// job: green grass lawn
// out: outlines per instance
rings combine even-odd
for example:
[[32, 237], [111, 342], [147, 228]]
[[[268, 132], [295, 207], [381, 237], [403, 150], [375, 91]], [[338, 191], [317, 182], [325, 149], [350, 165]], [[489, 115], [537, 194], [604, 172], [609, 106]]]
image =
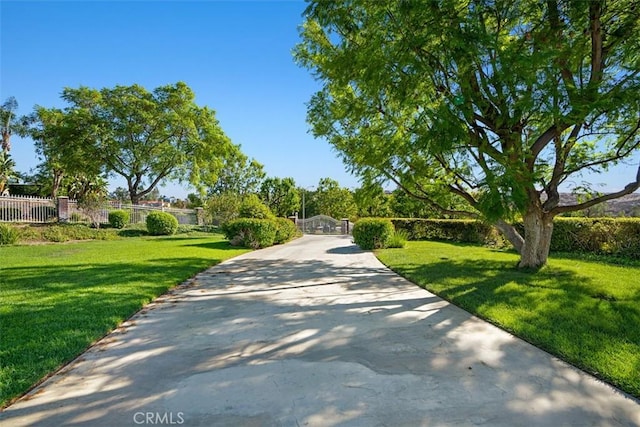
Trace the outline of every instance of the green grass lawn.
[[630, 266], [613, 265], [595, 260], [586, 260], [578, 256], [552, 256], [547, 266], [535, 273], [520, 272], [515, 268], [518, 258], [517, 254], [480, 247], [434, 242], [409, 242], [404, 249], [385, 249], [377, 253], [380, 260], [401, 275], [472, 313], [501, 327], [547, 351], [615, 385], [636, 397], [640, 397], [640, 262]]
[[45, 376], [72, 359], [155, 297], [210, 266], [247, 251], [231, 247], [220, 235], [202, 233], [188, 236], [156, 237], [139, 237], [116, 240], [22, 246], [0, 246], [0, 407], [4, 406], [13, 398], [20, 395]]

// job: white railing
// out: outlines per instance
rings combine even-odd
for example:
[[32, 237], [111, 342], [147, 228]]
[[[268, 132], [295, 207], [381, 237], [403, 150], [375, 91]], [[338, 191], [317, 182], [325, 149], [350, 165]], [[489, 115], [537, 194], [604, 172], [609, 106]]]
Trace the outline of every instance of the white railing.
[[171, 214], [178, 219], [179, 224], [197, 225], [198, 221], [197, 217], [196, 210], [192, 209], [183, 209], [163, 207], [140, 205], [133, 205], [115, 201], [109, 202], [110, 210], [115, 210], [115, 209], [128, 211], [130, 215], [130, 223], [144, 223], [148, 214], [154, 211], [163, 211]]
[[45, 198], [25, 196], [0, 196], [0, 222], [20, 222], [43, 223], [57, 220], [57, 210], [55, 201], [49, 198]]
[[[144, 223], [148, 214], [154, 211], [162, 211], [170, 213], [178, 219], [179, 224], [198, 225], [197, 211], [193, 209], [183, 209], [127, 204], [116, 201], [107, 202], [103, 208], [96, 211], [93, 220], [87, 211], [78, 205], [77, 201], [68, 199], [68, 211], [64, 219], [69, 222], [77, 223], [97, 221], [101, 223], [107, 223], [109, 211], [119, 209], [128, 211], [130, 215], [130, 223]], [[56, 199], [25, 196], [0, 196], [0, 222], [18, 222], [41, 223], [50, 222], [58, 220], [59, 214]]]

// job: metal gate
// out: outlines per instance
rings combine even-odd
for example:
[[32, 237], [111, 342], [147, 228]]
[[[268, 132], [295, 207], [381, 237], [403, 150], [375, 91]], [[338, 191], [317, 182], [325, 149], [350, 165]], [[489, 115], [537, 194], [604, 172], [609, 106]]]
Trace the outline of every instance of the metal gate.
[[313, 217], [304, 219], [298, 219], [296, 223], [299, 229], [306, 234], [334, 234], [338, 235], [343, 234], [351, 234], [351, 223], [348, 219], [338, 220], [325, 215], [318, 215]]

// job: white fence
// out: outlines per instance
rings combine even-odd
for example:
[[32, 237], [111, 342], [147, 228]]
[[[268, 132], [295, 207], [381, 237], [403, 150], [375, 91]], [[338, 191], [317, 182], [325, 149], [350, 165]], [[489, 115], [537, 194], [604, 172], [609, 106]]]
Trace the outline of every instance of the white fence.
[[[16, 222], [43, 223], [56, 221], [60, 219], [66, 221], [74, 223], [91, 222], [91, 215], [79, 206], [77, 201], [68, 199], [67, 203], [59, 204], [56, 199], [21, 196], [0, 196], [0, 222]], [[108, 213], [113, 210], [127, 210], [130, 215], [130, 223], [144, 223], [148, 214], [153, 211], [162, 211], [170, 213], [178, 219], [179, 224], [197, 225], [199, 222], [197, 210], [191, 209], [182, 209], [148, 206], [125, 204], [117, 202], [109, 202], [95, 213], [93, 220], [102, 223], [108, 223]], [[65, 206], [68, 212], [59, 212], [58, 206]]]
[[154, 211], [163, 211], [171, 214], [177, 218], [179, 224], [196, 225], [198, 224], [198, 220], [197, 211], [194, 209], [183, 209], [148, 206], [125, 204], [115, 201], [117, 202], [109, 202], [109, 209], [106, 210], [107, 220], [108, 223], [108, 212], [111, 210], [124, 210], [129, 212], [130, 216], [130, 222], [132, 224], [145, 222], [148, 214]]
[[53, 221], [57, 219], [57, 209], [55, 200], [49, 198], [45, 198], [21, 196], [0, 196], [0, 222], [18, 222], [41, 223]]

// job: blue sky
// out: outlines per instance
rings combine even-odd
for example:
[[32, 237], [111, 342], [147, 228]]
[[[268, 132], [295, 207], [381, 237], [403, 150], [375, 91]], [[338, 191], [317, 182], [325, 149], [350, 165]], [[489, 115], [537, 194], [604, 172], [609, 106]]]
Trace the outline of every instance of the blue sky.
[[[83, 85], [98, 88], [138, 83], [150, 90], [161, 85], [184, 81], [195, 91], [197, 104], [214, 108], [224, 131], [246, 154], [262, 163], [269, 176], [293, 177], [299, 186], [309, 187], [317, 184], [321, 177], [332, 177], [345, 187], [358, 187], [358, 180], [346, 172], [344, 166], [327, 142], [314, 139], [308, 132], [305, 104], [319, 87], [307, 70], [299, 68], [293, 61], [291, 52], [298, 40], [298, 31], [305, 5], [302, 1], [109, 1], [0, 1], [0, 102], [13, 95], [20, 104], [19, 114], [29, 114], [37, 103], [45, 107], [64, 106], [59, 96], [63, 88]], [[603, 185], [594, 187], [601, 191], [617, 190], [635, 178], [637, 165], [637, 155], [634, 164], [615, 168], [606, 174], [584, 178]], [[38, 165], [32, 142], [14, 137], [12, 154], [20, 171], [26, 172]], [[163, 195], [183, 197], [190, 191], [173, 184], [159, 189]], [[123, 181], [114, 181], [112, 189]]]
[[[184, 81], [195, 91], [197, 105], [213, 107], [224, 131], [246, 154], [262, 163], [269, 176], [293, 177], [298, 185], [307, 187], [316, 185], [321, 177], [332, 177], [345, 187], [358, 187], [358, 180], [346, 172], [344, 166], [326, 141], [314, 139], [308, 132], [305, 104], [319, 87], [307, 70], [299, 68], [293, 61], [291, 52], [298, 40], [298, 31], [305, 5], [303, 1], [210, 1], [188, 2], [146, 1], [127, 2], [51, 1], [2, 1], [0, 5], [0, 101], [12, 95], [18, 100], [20, 114], [30, 113], [36, 104], [48, 107], [65, 106], [59, 95], [64, 87], [86, 86], [99, 88], [138, 83], [150, 90], [161, 85]], [[25, 172], [38, 164], [31, 141], [13, 137], [12, 154], [19, 170]], [[161, 193], [170, 196], [184, 197], [188, 191], [173, 184], [160, 189]]]

